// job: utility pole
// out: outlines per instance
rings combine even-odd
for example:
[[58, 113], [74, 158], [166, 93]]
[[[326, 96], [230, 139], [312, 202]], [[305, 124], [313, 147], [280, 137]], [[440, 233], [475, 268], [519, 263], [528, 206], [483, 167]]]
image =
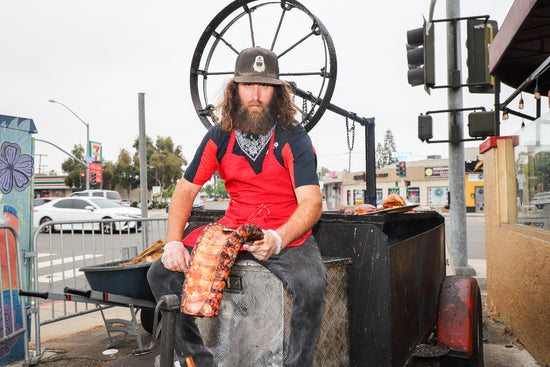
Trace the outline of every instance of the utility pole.
[[[147, 165], [146, 142], [145, 104], [145, 93], [139, 93], [138, 96], [139, 131], [139, 146], [140, 168], [140, 190], [141, 212], [143, 218], [148, 218], [147, 188]], [[140, 249], [141, 252], [149, 246], [148, 226], [148, 222], [143, 222], [142, 227], [142, 233], [144, 248]]]
[[461, 48], [460, 25], [458, 20], [451, 20], [460, 18], [460, 0], [446, 0], [446, 18], [450, 20], [447, 24], [447, 51], [448, 83], [451, 87], [447, 89], [448, 93], [448, 110], [456, 110], [448, 114], [448, 125], [450, 141], [448, 146], [449, 158], [449, 186], [451, 203], [450, 204], [450, 250], [457, 275], [475, 275], [475, 270], [468, 265], [466, 221], [464, 147], [463, 142], [463, 115], [461, 110], [463, 106], [463, 96], [461, 86], [461, 66], [462, 62]]
[[45, 154], [35, 154], [35, 156], [38, 156], [39, 160], [38, 169], [38, 173], [39, 175], [42, 174], [42, 167], [46, 166], [44, 165], [42, 165], [42, 157], [47, 157], [47, 155]]

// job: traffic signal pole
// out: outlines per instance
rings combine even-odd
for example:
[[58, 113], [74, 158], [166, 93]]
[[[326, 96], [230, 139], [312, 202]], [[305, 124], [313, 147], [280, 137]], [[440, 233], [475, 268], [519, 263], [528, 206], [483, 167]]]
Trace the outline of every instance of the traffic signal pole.
[[[457, 275], [475, 275], [475, 271], [468, 263], [466, 220], [464, 147], [463, 142], [463, 115], [461, 110], [463, 106], [463, 96], [461, 87], [461, 63], [462, 65], [460, 26], [458, 21], [448, 21], [447, 26], [447, 51], [448, 83], [451, 87], [447, 89], [448, 99], [448, 108], [457, 110], [448, 114], [448, 125], [450, 141], [448, 145], [449, 163], [450, 218], [450, 228], [449, 232], [450, 246], [450, 251]], [[446, 0], [446, 19], [455, 19], [460, 17], [460, 0]]]

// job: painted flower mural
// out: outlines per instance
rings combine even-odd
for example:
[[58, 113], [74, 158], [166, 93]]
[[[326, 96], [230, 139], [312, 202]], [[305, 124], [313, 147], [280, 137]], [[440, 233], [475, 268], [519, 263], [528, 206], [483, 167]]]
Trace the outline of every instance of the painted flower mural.
[[33, 163], [34, 165], [33, 158], [27, 154], [21, 154], [21, 149], [18, 144], [5, 141], [1, 146], [0, 159], [0, 190], [6, 195], [14, 189], [17, 191], [23, 191], [31, 182], [31, 178], [34, 170]]

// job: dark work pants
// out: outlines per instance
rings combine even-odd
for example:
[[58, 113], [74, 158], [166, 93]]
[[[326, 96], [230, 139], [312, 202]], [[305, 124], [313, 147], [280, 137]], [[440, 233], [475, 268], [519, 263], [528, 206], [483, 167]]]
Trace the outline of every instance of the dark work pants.
[[[325, 296], [327, 284], [327, 275], [315, 239], [311, 236], [300, 246], [284, 248], [279, 255], [274, 255], [265, 261], [256, 260], [250, 253], [242, 250], [237, 259], [252, 259], [264, 266], [279, 278], [292, 299], [292, 308], [290, 324], [290, 336], [288, 349], [285, 354], [284, 366], [291, 367], [303, 367], [312, 366], [316, 343], [318, 338], [325, 304]], [[211, 354], [204, 346], [193, 316], [178, 313], [176, 321], [175, 347], [180, 363], [185, 367], [185, 358], [192, 356], [197, 367], [205, 367], [216, 366]], [[159, 258], [151, 267], [147, 275], [150, 286], [157, 301], [162, 296], [168, 294], [175, 294], [180, 297], [185, 277], [183, 273], [169, 271], [165, 269]]]

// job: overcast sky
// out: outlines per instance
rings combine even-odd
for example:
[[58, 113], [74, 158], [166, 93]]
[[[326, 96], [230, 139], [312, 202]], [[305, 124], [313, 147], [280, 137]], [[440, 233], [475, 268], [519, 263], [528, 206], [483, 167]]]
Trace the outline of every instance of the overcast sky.
[[[123, 148], [135, 153], [132, 144], [138, 135], [138, 93], [145, 93], [146, 133], [152, 138], [169, 136], [183, 148], [184, 157], [190, 161], [199, 142], [206, 131], [195, 113], [190, 99], [189, 72], [192, 55], [200, 36], [213, 17], [228, 4], [227, 0], [212, 0], [197, 2], [166, 0], [153, 1], [131, 0], [23, 0], [0, 2], [0, 46], [0, 114], [31, 118], [37, 126], [36, 138], [50, 141], [68, 151], [77, 143], [85, 145], [86, 127], [62, 105], [47, 102], [50, 98], [62, 102], [90, 125], [90, 140], [102, 143], [104, 160], [115, 161]], [[382, 142], [385, 130], [391, 129], [399, 152], [412, 152], [411, 160], [423, 159], [428, 154], [448, 155], [448, 144], [425, 144], [417, 139], [417, 115], [422, 112], [446, 108], [447, 94], [445, 89], [433, 90], [430, 97], [421, 87], [412, 87], [407, 83], [406, 30], [422, 26], [422, 16], [428, 17], [429, 0], [355, 1], [301, 0], [302, 4], [320, 19], [333, 39], [338, 61], [338, 78], [331, 103], [364, 117], [375, 117], [377, 143]], [[310, 133], [319, 156], [319, 165], [336, 171], [349, 168], [345, 118], [328, 111]], [[501, 25], [513, 0], [462, 0], [461, 16], [488, 14]], [[36, 172], [53, 170], [62, 175], [61, 163], [68, 156], [48, 144], [36, 142]], [[436, 49], [436, 84], [446, 84], [446, 28], [442, 22], [435, 27]], [[365, 145], [363, 128], [357, 124], [351, 170], [364, 170]], [[464, 105], [492, 107], [492, 95], [470, 95], [464, 89]], [[433, 119], [436, 138], [447, 139], [447, 117], [440, 115]], [[511, 134], [519, 129], [522, 120], [512, 117], [501, 125], [501, 135]], [[435, 19], [445, 18], [445, 1], [440, 0], [435, 7]], [[466, 23], [462, 22], [462, 56], [465, 63]], [[525, 97], [527, 109], [534, 102]], [[466, 143], [466, 146], [476, 146], [480, 143]], [[227, 63], [232, 68], [234, 59]], [[463, 69], [463, 82], [467, 78]]]

